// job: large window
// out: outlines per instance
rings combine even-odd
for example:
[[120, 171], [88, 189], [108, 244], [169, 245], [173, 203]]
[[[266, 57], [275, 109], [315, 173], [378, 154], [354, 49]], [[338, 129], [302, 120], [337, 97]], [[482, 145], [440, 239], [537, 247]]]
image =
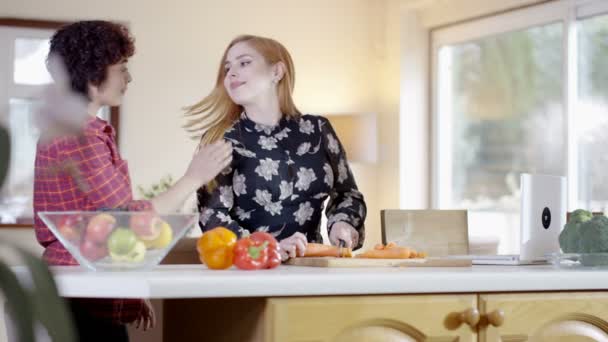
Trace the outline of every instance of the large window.
[[576, 170], [577, 196], [576, 207], [590, 208], [596, 210], [608, 210], [608, 15], [598, 15], [579, 20], [577, 25], [578, 31], [577, 57], [578, 77], [576, 107], [572, 115], [576, 153], [573, 157], [577, 157]]
[[519, 176], [523, 172], [568, 176], [569, 190], [569, 209], [584, 208], [592, 210], [603, 210], [608, 207], [608, 124], [608, 13], [607, 3], [603, 1], [559, 1], [439, 30], [433, 32], [434, 116], [433, 205], [437, 208], [465, 208], [476, 212], [470, 225], [473, 235], [494, 235], [500, 238], [499, 253], [516, 252], [519, 230]]

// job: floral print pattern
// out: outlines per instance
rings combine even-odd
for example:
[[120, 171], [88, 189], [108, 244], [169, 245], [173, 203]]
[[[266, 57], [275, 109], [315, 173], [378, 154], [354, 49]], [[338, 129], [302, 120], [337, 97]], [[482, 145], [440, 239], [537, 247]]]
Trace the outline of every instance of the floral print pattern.
[[256, 231], [268, 232], [280, 240], [299, 232], [303, 233], [310, 242], [321, 242], [320, 224], [323, 207], [328, 218], [328, 230], [336, 222], [347, 222], [360, 232], [359, 248], [363, 243], [366, 208], [363, 196], [358, 190], [343, 149], [329, 121], [321, 116], [303, 115], [296, 118], [283, 117], [275, 127], [252, 122], [244, 113], [226, 132], [223, 138], [232, 143], [234, 149], [232, 164], [217, 177], [212, 191], [202, 187], [198, 192], [199, 224], [203, 232], [219, 225], [227, 227], [241, 237]]

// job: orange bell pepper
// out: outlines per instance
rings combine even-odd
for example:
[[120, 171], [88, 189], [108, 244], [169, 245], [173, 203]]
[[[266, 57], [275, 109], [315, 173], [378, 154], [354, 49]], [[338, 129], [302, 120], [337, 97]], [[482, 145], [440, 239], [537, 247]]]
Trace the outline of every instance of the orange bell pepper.
[[197, 242], [197, 249], [201, 263], [206, 264], [209, 269], [226, 269], [232, 266], [234, 255], [233, 251], [237, 238], [236, 234], [227, 228], [223, 227], [217, 227], [204, 233]]

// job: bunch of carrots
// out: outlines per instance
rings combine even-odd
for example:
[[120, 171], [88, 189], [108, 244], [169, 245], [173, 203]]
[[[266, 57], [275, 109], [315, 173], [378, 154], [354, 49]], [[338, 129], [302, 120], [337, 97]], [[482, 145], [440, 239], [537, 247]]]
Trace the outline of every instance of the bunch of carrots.
[[399, 246], [392, 242], [391, 242], [386, 245], [378, 244], [371, 250], [366, 251], [356, 256], [356, 257], [361, 258], [391, 259], [398, 259], [425, 258], [427, 253], [422, 252], [418, 252], [412, 248], [404, 247]]
[[[371, 250], [366, 251], [356, 256], [358, 258], [390, 259], [426, 258], [426, 253], [417, 251], [411, 248], [399, 246], [392, 242], [386, 245], [378, 244]], [[305, 257], [352, 257], [352, 250], [348, 248], [343, 248], [315, 243], [309, 243], [305, 253]]]

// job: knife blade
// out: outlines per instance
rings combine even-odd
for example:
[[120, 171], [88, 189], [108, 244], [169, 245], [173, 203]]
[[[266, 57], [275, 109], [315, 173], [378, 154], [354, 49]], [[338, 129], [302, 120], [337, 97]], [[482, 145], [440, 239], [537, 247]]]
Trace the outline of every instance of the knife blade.
[[338, 248], [339, 246], [338, 253], [338, 257], [341, 258], [345, 256], [346, 252], [346, 244], [344, 240], [340, 239], [339, 238]]

